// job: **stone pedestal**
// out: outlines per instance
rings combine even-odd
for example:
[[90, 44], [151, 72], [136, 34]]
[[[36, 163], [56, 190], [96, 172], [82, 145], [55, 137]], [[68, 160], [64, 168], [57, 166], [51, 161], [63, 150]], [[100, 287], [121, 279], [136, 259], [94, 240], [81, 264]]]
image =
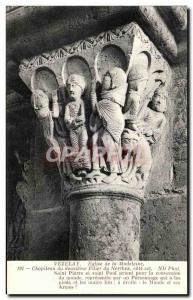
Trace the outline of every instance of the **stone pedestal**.
[[140, 208], [143, 200], [137, 196], [131, 194], [126, 188], [119, 186], [106, 186], [102, 184], [97, 184], [91, 187], [83, 187], [75, 189], [69, 194], [70, 208], [70, 236], [69, 259], [74, 260], [139, 260], [140, 234]]

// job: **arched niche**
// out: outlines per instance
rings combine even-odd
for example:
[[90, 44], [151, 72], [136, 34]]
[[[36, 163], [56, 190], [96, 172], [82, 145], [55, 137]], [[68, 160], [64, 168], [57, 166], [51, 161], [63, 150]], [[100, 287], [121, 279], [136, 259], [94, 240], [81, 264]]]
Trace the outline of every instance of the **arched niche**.
[[115, 67], [119, 67], [123, 69], [126, 73], [128, 63], [125, 54], [121, 48], [115, 45], [106, 45], [99, 54], [97, 58], [97, 68], [99, 77], [102, 81], [102, 79], [107, 71], [108, 71]]
[[58, 89], [58, 85], [59, 86], [57, 81], [56, 76], [53, 71], [46, 67], [41, 67], [36, 70], [32, 77], [31, 86], [32, 86], [32, 90], [35, 89], [40, 89], [47, 93], [47, 95], [50, 95], [52, 91]]
[[159, 69], [153, 72], [150, 72], [149, 77], [149, 78], [146, 90], [144, 95], [146, 98], [149, 94], [150, 97], [159, 86], [164, 86], [168, 78], [167, 79], [167, 74], [162, 70]]
[[[86, 87], [82, 97], [84, 101], [85, 105], [87, 125], [88, 125], [89, 119], [91, 112], [90, 90], [91, 86], [91, 82], [92, 78], [91, 73], [89, 66], [87, 62], [83, 57], [75, 55], [76, 56], [73, 56], [69, 57], [63, 67], [62, 74], [64, 84], [66, 84], [66, 81], [69, 75], [74, 74], [78, 74], [84, 77], [86, 83]], [[68, 96], [66, 92], [66, 94], [68, 100]]]
[[62, 77], [63, 75], [63, 80], [65, 83], [69, 75], [74, 74], [78, 74], [83, 76], [86, 82], [86, 88], [85, 93], [86, 95], [89, 93], [91, 84], [91, 74], [90, 69], [88, 64], [84, 58], [80, 56], [73, 56], [69, 57], [66, 63], [63, 68], [63, 72]]
[[131, 65], [130, 63], [129, 69], [134, 66], [137, 65], [143, 66], [147, 71], [149, 71], [151, 66], [151, 57], [150, 53], [146, 51], [143, 51], [139, 53], [133, 57], [132, 58]]
[[[152, 88], [153, 88], [151, 78], [151, 55], [148, 51], [143, 51], [139, 53], [133, 56], [132, 56], [129, 67], [128, 72], [128, 84], [130, 88], [130, 82], [136, 82], [136, 86], [139, 94], [140, 96], [140, 105], [138, 113], [138, 118], [141, 114], [143, 110], [144, 111], [146, 108], [148, 104], [148, 95]], [[130, 104], [129, 105], [129, 100], [126, 104], [127, 109], [128, 108]]]

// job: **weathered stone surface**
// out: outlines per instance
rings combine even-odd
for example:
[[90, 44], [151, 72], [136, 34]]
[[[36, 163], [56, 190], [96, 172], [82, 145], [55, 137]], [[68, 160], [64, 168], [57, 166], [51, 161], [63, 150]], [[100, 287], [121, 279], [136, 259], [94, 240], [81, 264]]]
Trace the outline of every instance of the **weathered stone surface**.
[[31, 106], [28, 100], [27, 102], [26, 99], [19, 94], [13, 91], [12, 93], [11, 91], [11, 93], [7, 95], [6, 100], [7, 101], [6, 106], [7, 111], [10, 111], [10, 109], [13, 113], [13, 111], [17, 112], [19, 106], [21, 108], [26, 108], [30, 110], [31, 108]]
[[[129, 174], [131, 168], [127, 165], [125, 169], [121, 166], [121, 158], [114, 158], [105, 168], [108, 174], [103, 173], [104, 178], [100, 180], [108, 184], [115, 179], [115, 175], [125, 173], [124, 177], [116, 177], [125, 183], [130, 184], [143, 193], [148, 179], [152, 163], [150, 146], [159, 139], [167, 121], [165, 115], [167, 108], [168, 94], [164, 88], [169, 86], [171, 73], [170, 67], [150, 40], [136, 23], [131, 23], [99, 34], [49, 52], [27, 59], [23, 59], [20, 65], [20, 77], [33, 92], [32, 100], [35, 111], [43, 127], [44, 137], [48, 146], [59, 145], [58, 137], [54, 132], [54, 118], [58, 120], [62, 119], [66, 126], [65, 139], [63, 135], [63, 145], [72, 146], [74, 151], [83, 147], [105, 145], [104, 140], [111, 141], [111, 148], [115, 154], [119, 146], [123, 144], [128, 147], [130, 152], [136, 152], [130, 147], [131, 140], [135, 140], [144, 155], [136, 163], [133, 173]], [[76, 78], [77, 93], [80, 94], [77, 99], [72, 101], [68, 87], [71, 76]], [[108, 131], [99, 124], [99, 128], [93, 131], [92, 126], [88, 126], [92, 115], [93, 122], [97, 122], [94, 115], [98, 115], [107, 123]], [[102, 87], [107, 74], [111, 77], [113, 88], [101, 90], [101, 96], [96, 87], [98, 83]], [[90, 171], [102, 170], [103, 166], [99, 166], [99, 161], [90, 163], [86, 161], [84, 165], [86, 173]], [[64, 111], [58, 109], [57, 117], [48, 101], [57, 105], [61, 101]], [[77, 109], [81, 98], [81, 109], [75, 113], [75, 120], [70, 115], [70, 106]], [[53, 97], [52, 94], [56, 89], [63, 90], [64, 98]], [[142, 135], [138, 137], [136, 126], [140, 121]], [[79, 135], [76, 128], [72, 128], [79, 121]], [[88, 174], [87, 183], [91, 183], [92, 175]], [[156, 105], [158, 97], [161, 105], [158, 109]], [[108, 104], [110, 108], [106, 106], [105, 97], [109, 99]], [[108, 114], [114, 122], [105, 119]], [[81, 171], [73, 165], [73, 171]], [[131, 180], [135, 175], [138, 170], [138, 177]], [[92, 144], [96, 136], [98, 141]], [[81, 176], [76, 180], [82, 181]], [[128, 107], [135, 107], [133, 111]], [[103, 135], [107, 135], [103, 141]], [[69, 177], [69, 171], [65, 175]], [[107, 176], [113, 172], [113, 176]], [[112, 130], [108, 133], [110, 126]], [[68, 145], [67, 137], [70, 141]], [[78, 138], [83, 140], [78, 142]], [[84, 87], [82, 88], [82, 80]]]
[[[169, 86], [171, 71], [169, 66], [157, 49], [135, 22], [113, 29], [60, 48], [28, 59], [23, 59], [20, 66], [20, 76], [32, 92], [32, 103], [38, 119], [41, 125], [42, 133], [36, 132], [36, 139], [34, 147], [35, 157], [35, 168], [36, 196], [32, 204], [36, 209], [45, 202], [40, 200], [48, 197], [47, 205], [55, 206], [58, 201], [57, 192], [52, 191], [52, 187], [58, 186], [54, 179], [56, 175], [52, 174], [52, 185], [45, 186], [49, 179], [45, 172], [43, 155], [44, 151], [40, 141], [44, 138], [48, 147], [57, 146], [58, 150], [62, 134], [57, 131], [56, 121], [64, 122], [61, 147], [68, 145], [75, 151], [90, 146], [93, 154], [86, 160], [82, 158], [80, 162], [71, 161], [68, 165], [68, 171], [65, 161], [62, 165], [59, 155], [57, 161], [59, 170], [63, 166], [63, 173], [60, 172], [61, 180], [65, 184], [70, 181], [72, 187], [83, 189], [81, 202], [74, 207], [76, 197], [73, 191], [70, 192], [70, 213], [71, 217], [70, 228], [70, 259], [103, 259], [111, 257], [115, 247], [108, 246], [110, 242], [106, 239], [110, 234], [105, 234], [104, 243], [100, 245], [101, 236], [106, 223], [100, 218], [103, 207], [107, 202], [110, 207], [105, 209], [109, 213], [104, 218], [112, 229], [121, 227], [112, 238], [120, 251], [115, 251], [115, 259], [121, 258], [137, 260], [139, 256], [139, 233], [136, 239], [135, 233], [130, 223], [133, 218], [139, 218], [140, 210], [138, 203], [133, 206], [138, 210], [130, 213], [135, 217], [129, 215], [129, 209], [125, 204], [125, 198], [132, 198], [136, 201], [143, 196], [148, 179], [152, 164], [152, 158], [150, 145], [154, 145], [161, 135], [167, 121], [165, 114], [167, 108], [168, 94], [165, 88]], [[99, 208], [97, 220], [98, 228], [95, 241], [91, 243], [88, 232], [93, 231], [92, 222], [88, 220], [93, 218], [87, 199], [89, 194], [90, 198], [102, 196], [101, 203], [91, 204]], [[124, 221], [129, 233], [124, 238], [123, 224], [116, 223], [113, 219], [117, 219], [114, 212], [117, 207], [111, 207], [110, 200], [119, 197], [119, 202], [112, 201], [124, 215], [125, 211]], [[108, 150], [110, 146], [114, 156], [109, 159], [103, 157], [103, 164], [100, 158], [94, 159], [94, 149], [102, 145]], [[131, 157], [126, 157], [125, 170], [123, 166], [122, 155], [118, 155], [118, 147], [124, 146]], [[101, 85], [101, 96], [97, 97], [97, 84]], [[94, 190], [96, 183], [100, 183], [100, 190]], [[135, 229], [140, 232], [140, 223]], [[112, 182], [118, 187], [113, 190]], [[85, 191], [86, 185], [92, 192]], [[94, 123], [89, 126], [91, 122], [90, 113]], [[168, 172], [168, 164], [164, 167]], [[164, 159], [166, 153], [162, 150]], [[102, 121], [97, 120], [96, 114]], [[97, 250], [96, 243], [100, 243]], [[111, 84], [107, 85], [110, 78]], [[63, 91], [62, 98], [59, 94]], [[157, 170], [162, 170], [157, 165]], [[123, 245], [128, 244], [128, 248]], [[82, 228], [82, 224], [86, 226]]]
[[58, 207], [39, 210], [28, 211], [26, 216], [25, 235], [25, 247], [23, 253], [22, 251], [21, 259], [26, 260], [56, 260], [61, 259], [63, 260], [68, 259], [68, 255], [69, 227], [69, 220], [66, 215], [66, 211], [65, 207], [59, 206]]
[[42, 71], [40, 72], [46, 71], [50, 73], [50, 78], [54, 76], [58, 85], [64, 85], [70, 71], [70, 62], [73, 58], [76, 66], [75, 73], [80, 73], [86, 75], [80, 60], [88, 66], [90, 70], [90, 78], [87, 78], [88, 84], [90, 84], [90, 80], [95, 78], [95, 72], [98, 68], [99, 77], [98, 80], [102, 80], [102, 75], [111, 67], [121, 67], [128, 74], [129, 69], [131, 66], [130, 60], [132, 60], [132, 64], [140, 63], [148, 68], [149, 76], [149, 85], [147, 89], [149, 93], [153, 87], [154, 81], [165, 82], [167, 77], [166, 86], [169, 83], [171, 74], [170, 68], [167, 62], [148, 37], [144, 33], [138, 24], [133, 22], [96, 35], [88, 37], [84, 40], [80, 40], [68, 45], [65, 44], [59, 48], [45, 53], [40, 53], [36, 56], [22, 59], [19, 67], [20, 71], [19, 74], [22, 79], [29, 88], [31, 90], [37, 88], [37, 72]]
[[181, 64], [173, 68], [173, 72], [174, 76], [173, 81], [173, 91], [172, 95], [173, 109], [173, 127], [174, 125], [173, 134], [173, 147], [174, 169], [174, 188], [181, 188], [187, 185], [187, 154], [188, 156], [187, 141], [188, 138], [187, 133], [187, 67], [185, 63]]
[[[30, 150], [30, 142], [32, 138], [34, 133], [33, 120], [33, 112], [29, 106], [25, 107], [21, 105], [16, 105], [7, 110], [7, 119], [6, 117], [7, 125], [6, 127], [7, 141], [6, 145], [7, 149], [6, 157], [7, 161], [6, 186], [6, 192], [7, 202], [6, 206], [7, 218], [7, 257], [10, 259], [20, 259], [25, 246], [24, 241], [25, 232], [26, 210], [25, 204], [19, 196], [16, 191], [16, 187], [19, 182], [23, 181], [22, 172], [23, 166], [23, 162], [29, 160]], [[19, 157], [16, 156], [19, 154]]]
[[21, 6], [6, 6], [6, 13], [10, 13], [15, 10], [19, 8]]
[[165, 23], [157, 11], [155, 7], [149, 6], [140, 6], [139, 9], [140, 14], [143, 20], [145, 20], [147, 27], [145, 30], [150, 31], [151, 38], [156, 42], [157, 40], [157, 45], [159, 49], [161, 49], [168, 54], [171, 58], [175, 58], [177, 55], [177, 47], [174, 36], [173, 35], [170, 31]]
[[[147, 7], [140, 8], [144, 18], [144, 24], [134, 12], [137, 8], [115, 8], [111, 7], [91, 8], [79, 8], [74, 16], [75, 9], [71, 7], [68, 17], [61, 19], [66, 8], [46, 8], [40, 7], [38, 14], [43, 17], [36, 22], [38, 8], [28, 7], [9, 13], [8, 39], [11, 41], [9, 54], [13, 55], [14, 59], [23, 58], [21, 69], [23, 79], [30, 89], [39, 87], [36, 81], [41, 82], [41, 78], [47, 78], [46, 88], [54, 89], [66, 82], [68, 72], [77, 71], [86, 72], [86, 77], [89, 87], [86, 99], [90, 100], [90, 82], [97, 66], [100, 79], [110, 67], [119, 66], [128, 74], [131, 58], [148, 66], [153, 66], [150, 70], [151, 76], [157, 71], [157, 77], [151, 80], [160, 81], [168, 87], [169, 70], [167, 62], [163, 60], [162, 53], [170, 58], [176, 56], [176, 44], [174, 38], [160, 17], [157, 8]], [[149, 260], [186, 260], [186, 203], [184, 194], [175, 194], [183, 191], [187, 183], [187, 112], [186, 108], [187, 78], [186, 64], [173, 65], [173, 86], [169, 89], [171, 93], [167, 103], [168, 109], [166, 115], [168, 121], [161, 139], [153, 149], [153, 165], [146, 194], [149, 199], [144, 208], [142, 218], [142, 242], [140, 259]], [[29, 159], [32, 158], [34, 169], [34, 179], [28, 181], [28, 177], [11, 179], [9, 195], [9, 213], [11, 221], [9, 225], [10, 259], [68, 259], [69, 231], [70, 222], [69, 217], [69, 206], [65, 199], [66, 191], [61, 196], [61, 187], [64, 190], [55, 164], [48, 165], [45, 159], [46, 146], [42, 134], [37, 126], [36, 135]], [[105, 190], [100, 195], [100, 190], [90, 193], [84, 190], [84, 197], [72, 195], [70, 202], [71, 212], [70, 254], [72, 259], [138, 259], [139, 251], [139, 218], [140, 204], [131, 201], [128, 190], [125, 194]], [[15, 123], [13, 108], [14, 96], [19, 100], [15, 108], [16, 114], [22, 99], [20, 95], [13, 93], [12, 88], [19, 93], [23, 90], [23, 95], [30, 95], [29, 90], [13, 74], [18, 67], [12, 62], [8, 65], [9, 93], [8, 98], [13, 115], [11, 123]], [[134, 47], [128, 47], [124, 40], [125, 29], [118, 30], [118, 26], [129, 22], [128, 11], [144, 26], [149, 36], [150, 41], [142, 32], [137, 24], [130, 33], [130, 40]], [[186, 27], [184, 17], [177, 17], [178, 9], [175, 21], [179, 21], [179, 26], [182, 30]], [[11, 192], [15, 193], [16, 184], [20, 189], [20, 200], [16, 194], [11, 198]], [[185, 61], [186, 43], [183, 43], [182, 49], [183, 55], [181, 59]], [[22, 118], [23, 113], [17, 118], [22, 119], [22, 124], [31, 122], [31, 116], [24, 122]], [[114, 28], [116, 29], [99, 34], [102, 30]], [[154, 41], [161, 51], [160, 53], [150, 40]], [[167, 69], [166, 76], [160, 76], [161, 72]], [[25, 21], [29, 19], [29, 27], [24, 27]], [[30, 60], [24, 56], [38, 55]], [[174, 35], [177, 31], [168, 26]], [[87, 38], [90, 34], [96, 34], [95, 37]], [[176, 39], [178, 43], [181, 38], [180, 34]], [[16, 32], [22, 34], [17, 39]], [[67, 43], [76, 41], [81, 40], [66, 46]], [[152, 199], [153, 195], [163, 195]], [[183, 30], [184, 42], [186, 36]], [[59, 20], [54, 19], [58, 14]], [[51, 24], [49, 20], [56, 20]], [[46, 52], [41, 53], [46, 47]], [[16, 235], [11, 234], [16, 230]], [[100, 52], [99, 57], [95, 55]], [[12, 206], [13, 201], [17, 202]]]
[[179, 25], [181, 30], [185, 30], [187, 27], [187, 7], [179, 6], [172, 6], [171, 8], [173, 13], [177, 20], [178, 25]]
[[127, 193], [123, 194], [122, 190], [117, 189], [117, 193], [109, 188], [109, 191], [104, 191], [101, 187], [96, 185], [94, 189], [90, 192], [77, 190], [77, 193], [70, 196], [70, 251], [69, 255], [71, 260], [138, 260], [139, 253], [140, 231], [140, 208], [141, 204], [132, 196]]
[[[7, 15], [7, 37], [9, 40], [9, 46], [7, 50], [7, 55], [16, 57], [16, 60], [26, 57], [36, 55], [43, 51], [51, 50], [66, 44], [68, 44], [93, 34], [97, 34], [105, 30], [128, 23], [129, 21], [133, 21], [135, 7], [115, 6], [117, 7], [109, 6], [88, 7], [82, 6], [77, 7], [45, 6], [26, 6], [18, 9], [10, 14]], [[28, 26], [25, 25], [27, 21]]]
[[187, 259], [187, 197], [182, 194], [175, 194], [177, 195], [172, 194], [167, 194], [154, 198], [149, 198], [142, 209], [141, 214], [141, 237], [140, 260], [169, 260], [178, 260], [179, 261]]
[[[43, 6], [34, 7], [27, 6], [25, 7], [20, 7], [8, 14], [7, 15], [7, 29], [8, 33], [7, 37], [10, 39], [11, 47], [9, 47], [8, 52], [11, 56], [18, 57], [35, 55], [44, 50], [54, 49], [56, 44], [59, 48], [61, 45], [70, 43], [81, 38], [84, 38], [89, 35], [98, 33], [105, 30], [133, 21], [139, 22], [142, 16], [137, 13], [138, 8], [137, 6], [121, 7], [122, 6], [110, 7], [67, 7], [49, 7]], [[163, 33], [162, 35], [165, 40], [166, 47], [165, 52], [168, 56], [168, 49], [171, 50], [174, 44], [172, 40], [171, 44], [168, 48], [167, 40], [170, 33], [165, 34], [167, 27], [162, 20], [160, 24], [160, 17], [156, 10], [151, 12], [152, 18], [159, 20], [158, 23], [158, 27], [162, 29]], [[149, 19], [143, 11], [144, 20], [143, 29], [145, 30], [149, 24]], [[153, 22], [152, 29], [150, 25], [150, 35], [155, 29], [155, 23]], [[156, 46], [159, 46], [159, 39], [156, 34], [155, 39]], [[181, 23], [184, 21], [182, 15], [180, 12], [182, 20]], [[28, 23], [27, 29], [25, 25], [27, 21]], [[160, 36], [160, 32], [158, 30], [158, 37]], [[151, 7], [147, 7], [149, 11]], [[165, 47], [162, 43], [163, 48]]]
[[[19, 245], [21, 249], [17, 249], [17, 244], [10, 243], [9, 250], [10, 256], [13, 257], [12, 253], [14, 250], [17, 259], [31, 260], [42, 259], [68, 259], [69, 227], [69, 208], [64, 197], [62, 200], [61, 191], [61, 181], [56, 166], [53, 164], [50, 165], [46, 163], [45, 156], [46, 147], [38, 124], [34, 130], [36, 131], [35, 138], [31, 146], [31, 161], [24, 162], [24, 168], [22, 174], [22, 180], [20, 179], [16, 186], [17, 193], [21, 200], [25, 210], [25, 217], [23, 217], [23, 230], [21, 234], [18, 230], [17, 234], [21, 240]], [[10, 231], [13, 226], [17, 228], [19, 225], [17, 223], [21, 222], [18, 215], [15, 223], [11, 224]], [[16, 249], [12, 249], [14, 245]]]
[[[171, 169], [172, 170], [173, 169], [172, 152], [172, 148], [171, 123], [169, 119], [166, 125], [165, 130], [161, 138], [161, 139], [154, 148], [153, 151], [153, 163], [151, 173], [147, 187], [146, 191], [146, 195], [150, 193], [159, 191], [163, 191], [166, 189], [171, 189], [172, 185]], [[170, 103], [168, 103], [168, 110], [169, 110], [168, 114], [170, 114]]]

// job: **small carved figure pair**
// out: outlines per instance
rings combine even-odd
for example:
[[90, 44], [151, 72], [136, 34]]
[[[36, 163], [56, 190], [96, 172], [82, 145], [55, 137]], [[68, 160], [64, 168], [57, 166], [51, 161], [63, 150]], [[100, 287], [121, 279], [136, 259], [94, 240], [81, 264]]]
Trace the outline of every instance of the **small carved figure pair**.
[[164, 114], [167, 108], [167, 99], [168, 95], [167, 92], [161, 89], [157, 89], [154, 94], [150, 103], [150, 107], [147, 107], [145, 112], [142, 118], [137, 122], [137, 130], [134, 131], [130, 129], [130, 124], [128, 124], [126, 119], [126, 126], [123, 132], [122, 136], [122, 140], [123, 150], [127, 155], [124, 159], [124, 171], [122, 175], [122, 180], [128, 183], [134, 179], [132, 178], [137, 178], [137, 183], [142, 190], [145, 186], [151, 170], [152, 163], [152, 159], [150, 145], [155, 143], [160, 137], [162, 133], [166, 123], [166, 118]]
[[[140, 107], [144, 104], [142, 103], [143, 94], [147, 86], [148, 74], [147, 70], [139, 65], [134, 65], [131, 69], [128, 77], [129, 79], [127, 87], [127, 78], [125, 72], [119, 68], [114, 68], [105, 74], [102, 84], [102, 90], [99, 101], [97, 101], [95, 84], [93, 86], [91, 96], [93, 111], [90, 121], [90, 128], [93, 133], [92, 142], [93, 148], [96, 152], [97, 147], [101, 146], [105, 147], [107, 154], [107, 158], [105, 162], [103, 156], [92, 155], [92, 171], [86, 178], [91, 178], [101, 176], [101, 170], [106, 171], [111, 175], [103, 178], [102, 182], [111, 183], [116, 179], [118, 174], [122, 175], [122, 180], [128, 183], [135, 177], [141, 188], [144, 188], [151, 169], [152, 162], [150, 145], [156, 142], [159, 138], [165, 125], [166, 121], [165, 115], [166, 107], [167, 93], [161, 89], [157, 89], [153, 95], [150, 107], [147, 107], [143, 116], [139, 119], [138, 115]], [[123, 152], [127, 152], [130, 156], [125, 159], [122, 156]], [[108, 160], [109, 153], [114, 155], [110, 155], [110, 159]]]
[[[82, 97], [85, 87], [85, 82], [83, 77], [77, 74], [73, 74], [68, 77], [66, 85], [69, 101], [65, 106], [64, 103], [64, 99], [60, 100], [57, 91], [53, 91], [51, 100], [52, 104], [52, 108], [50, 111], [50, 102], [46, 93], [41, 90], [34, 90], [32, 96], [32, 104], [39, 120], [42, 125], [45, 140], [48, 146], [53, 148], [58, 159], [57, 163], [60, 171], [72, 179], [81, 180], [81, 177], [85, 176], [90, 167], [90, 160], [88, 156], [83, 156], [79, 155], [81, 159], [77, 159], [77, 155], [87, 147], [88, 136], [85, 124], [85, 109]], [[63, 166], [63, 170], [60, 170], [60, 166], [61, 150], [71, 145], [71, 154], [64, 161]], [[72, 173], [78, 173], [75, 175]]]

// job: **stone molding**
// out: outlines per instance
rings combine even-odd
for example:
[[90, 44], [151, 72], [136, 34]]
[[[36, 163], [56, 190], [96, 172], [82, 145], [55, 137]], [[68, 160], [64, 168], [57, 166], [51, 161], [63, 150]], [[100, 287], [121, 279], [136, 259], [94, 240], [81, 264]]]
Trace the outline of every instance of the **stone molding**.
[[91, 186], [87, 185], [71, 189], [66, 195], [66, 197], [70, 202], [73, 197], [73, 200], [79, 200], [85, 197], [96, 197], [96, 195], [99, 195], [100, 197], [104, 196], [108, 198], [109, 197], [113, 196], [117, 198], [117, 200], [121, 201], [123, 197], [128, 199], [128, 201], [136, 201], [140, 203], [142, 206], [144, 203], [144, 198], [139, 196], [134, 189], [129, 191], [129, 190], [127, 186], [119, 185], [112, 185], [114, 184], [108, 185], [100, 184], [96, 184]]

